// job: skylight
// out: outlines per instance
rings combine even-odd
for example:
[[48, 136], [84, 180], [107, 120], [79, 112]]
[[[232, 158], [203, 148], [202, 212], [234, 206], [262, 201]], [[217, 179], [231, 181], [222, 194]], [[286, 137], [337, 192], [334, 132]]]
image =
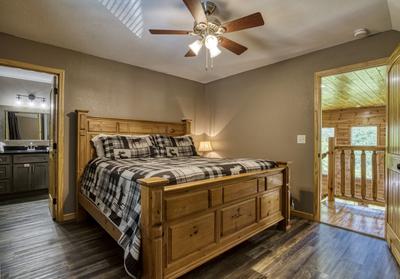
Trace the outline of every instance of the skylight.
[[141, 0], [97, 0], [112, 14], [133, 33], [140, 38], [142, 37], [144, 29], [143, 30], [144, 25], [143, 20]]

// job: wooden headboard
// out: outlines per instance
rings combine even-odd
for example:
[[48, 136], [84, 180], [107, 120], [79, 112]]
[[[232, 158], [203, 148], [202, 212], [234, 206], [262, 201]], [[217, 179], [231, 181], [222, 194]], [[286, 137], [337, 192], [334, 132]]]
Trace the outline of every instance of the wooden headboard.
[[82, 110], [76, 110], [77, 116], [77, 165], [76, 169], [77, 187], [78, 188], [79, 179], [83, 173], [84, 169], [89, 161], [96, 156], [91, 140], [95, 136], [101, 134], [152, 134], [160, 134], [176, 136], [191, 134], [191, 120], [184, 120], [180, 123], [161, 122], [137, 120], [96, 117], [88, 115], [88, 111]]

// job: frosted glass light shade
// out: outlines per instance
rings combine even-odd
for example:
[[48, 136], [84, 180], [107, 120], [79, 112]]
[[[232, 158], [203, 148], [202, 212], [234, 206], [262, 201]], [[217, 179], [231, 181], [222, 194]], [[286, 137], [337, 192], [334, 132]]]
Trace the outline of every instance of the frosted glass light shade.
[[210, 52], [210, 57], [213, 58], [214, 58], [221, 54], [221, 50], [217, 47], [215, 47], [209, 50]]
[[200, 40], [196, 40], [196, 41], [189, 45], [189, 47], [197, 56], [198, 54], [201, 49], [203, 44], [202, 43]]
[[199, 145], [198, 151], [203, 152], [211, 152], [213, 149], [210, 141], [201, 141]]
[[218, 38], [216, 36], [212, 35], [207, 35], [205, 39], [205, 46], [210, 50], [217, 47], [218, 45]]

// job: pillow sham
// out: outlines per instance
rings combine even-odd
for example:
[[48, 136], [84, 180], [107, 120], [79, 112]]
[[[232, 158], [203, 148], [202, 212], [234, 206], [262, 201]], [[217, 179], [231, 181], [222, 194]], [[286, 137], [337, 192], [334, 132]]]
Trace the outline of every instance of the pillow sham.
[[108, 136], [104, 134], [99, 134], [91, 139], [91, 143], [92, 142], [96, 152], [97, 157], [105, 157], [105, 155], [103, 145], [103, 138]]
[[196, 156], [198, 155], [194, 153], [192, 146], [178, 146], [176, 147], [166, 147], [166, 153], [165, 151], [166, 157], [185, 157]]
[[146, 158], [154, 156], [154, 148], [153, 146], [149, 146], [147, 147], [138, 148], [124, 149], [115, 149], [113, 150], [114, 154], [114, 159], [122, 159], [141, 158]]
[[181, 157], [196, 156], [198, 155], [191, 136], [183, 136], [175, 137], [163, 135], [152, 135], [151, 137], [152, 143], [155, 147], [155, 157]]
[[[118, 135], [116, 136], [112, 136], [102, 137], [103, 146], [104, 152], [105, 157], [109, 158], [114, 159], [118, 158], [120, 156], [116, 156], [114, 150], [126, 150], [128, 149], [134, 151], [130, 153], [135, 155], [132, 156], [137, 156], [136, 158], [141, 156], [141, 153], [144, 157], [148, 157], [152, 156], [154, 151], [151, 147], [153, 146], [151, 140], [149, 136], [130, 136]], [[123, 153], [126, 154], [126, 152]]]

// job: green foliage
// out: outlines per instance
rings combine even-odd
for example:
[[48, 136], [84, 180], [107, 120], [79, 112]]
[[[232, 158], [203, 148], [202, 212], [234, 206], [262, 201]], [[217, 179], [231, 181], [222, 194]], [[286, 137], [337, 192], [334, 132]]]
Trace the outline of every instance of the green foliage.
[[[361, 127], [351, 127], [351, 145], [358, 146], [377, 146], [377, 132], [378, 130], [376, 126], [365, 126]], [[329, 137], [335, 137], [335, 128], [322, 128], [321, 133], [321, 153], [327, 152], [329, 148]], [[372, 152], [368, 151], [366, 153], [366, 175], [368, 179], [372, 179]], [[361, 178], [361, 151], [355, 151], [355, 173], [356, 177]], [[324, 157], [326, 158], [322, 159], [321, 166], [322, 174], [327, 176], [328, 172], [328, 157]]]
[[[364, 127], [351, 127], [351, 144], [357, 146], [377, 146], [377, 126], [366, 126]], [[372, 152], [368, 151], [366, 153], [366, 175], [368, 179], [372, 179]], [[355, 151], [355, 173], [356, 177], [361, 177], [361, 151]]]

